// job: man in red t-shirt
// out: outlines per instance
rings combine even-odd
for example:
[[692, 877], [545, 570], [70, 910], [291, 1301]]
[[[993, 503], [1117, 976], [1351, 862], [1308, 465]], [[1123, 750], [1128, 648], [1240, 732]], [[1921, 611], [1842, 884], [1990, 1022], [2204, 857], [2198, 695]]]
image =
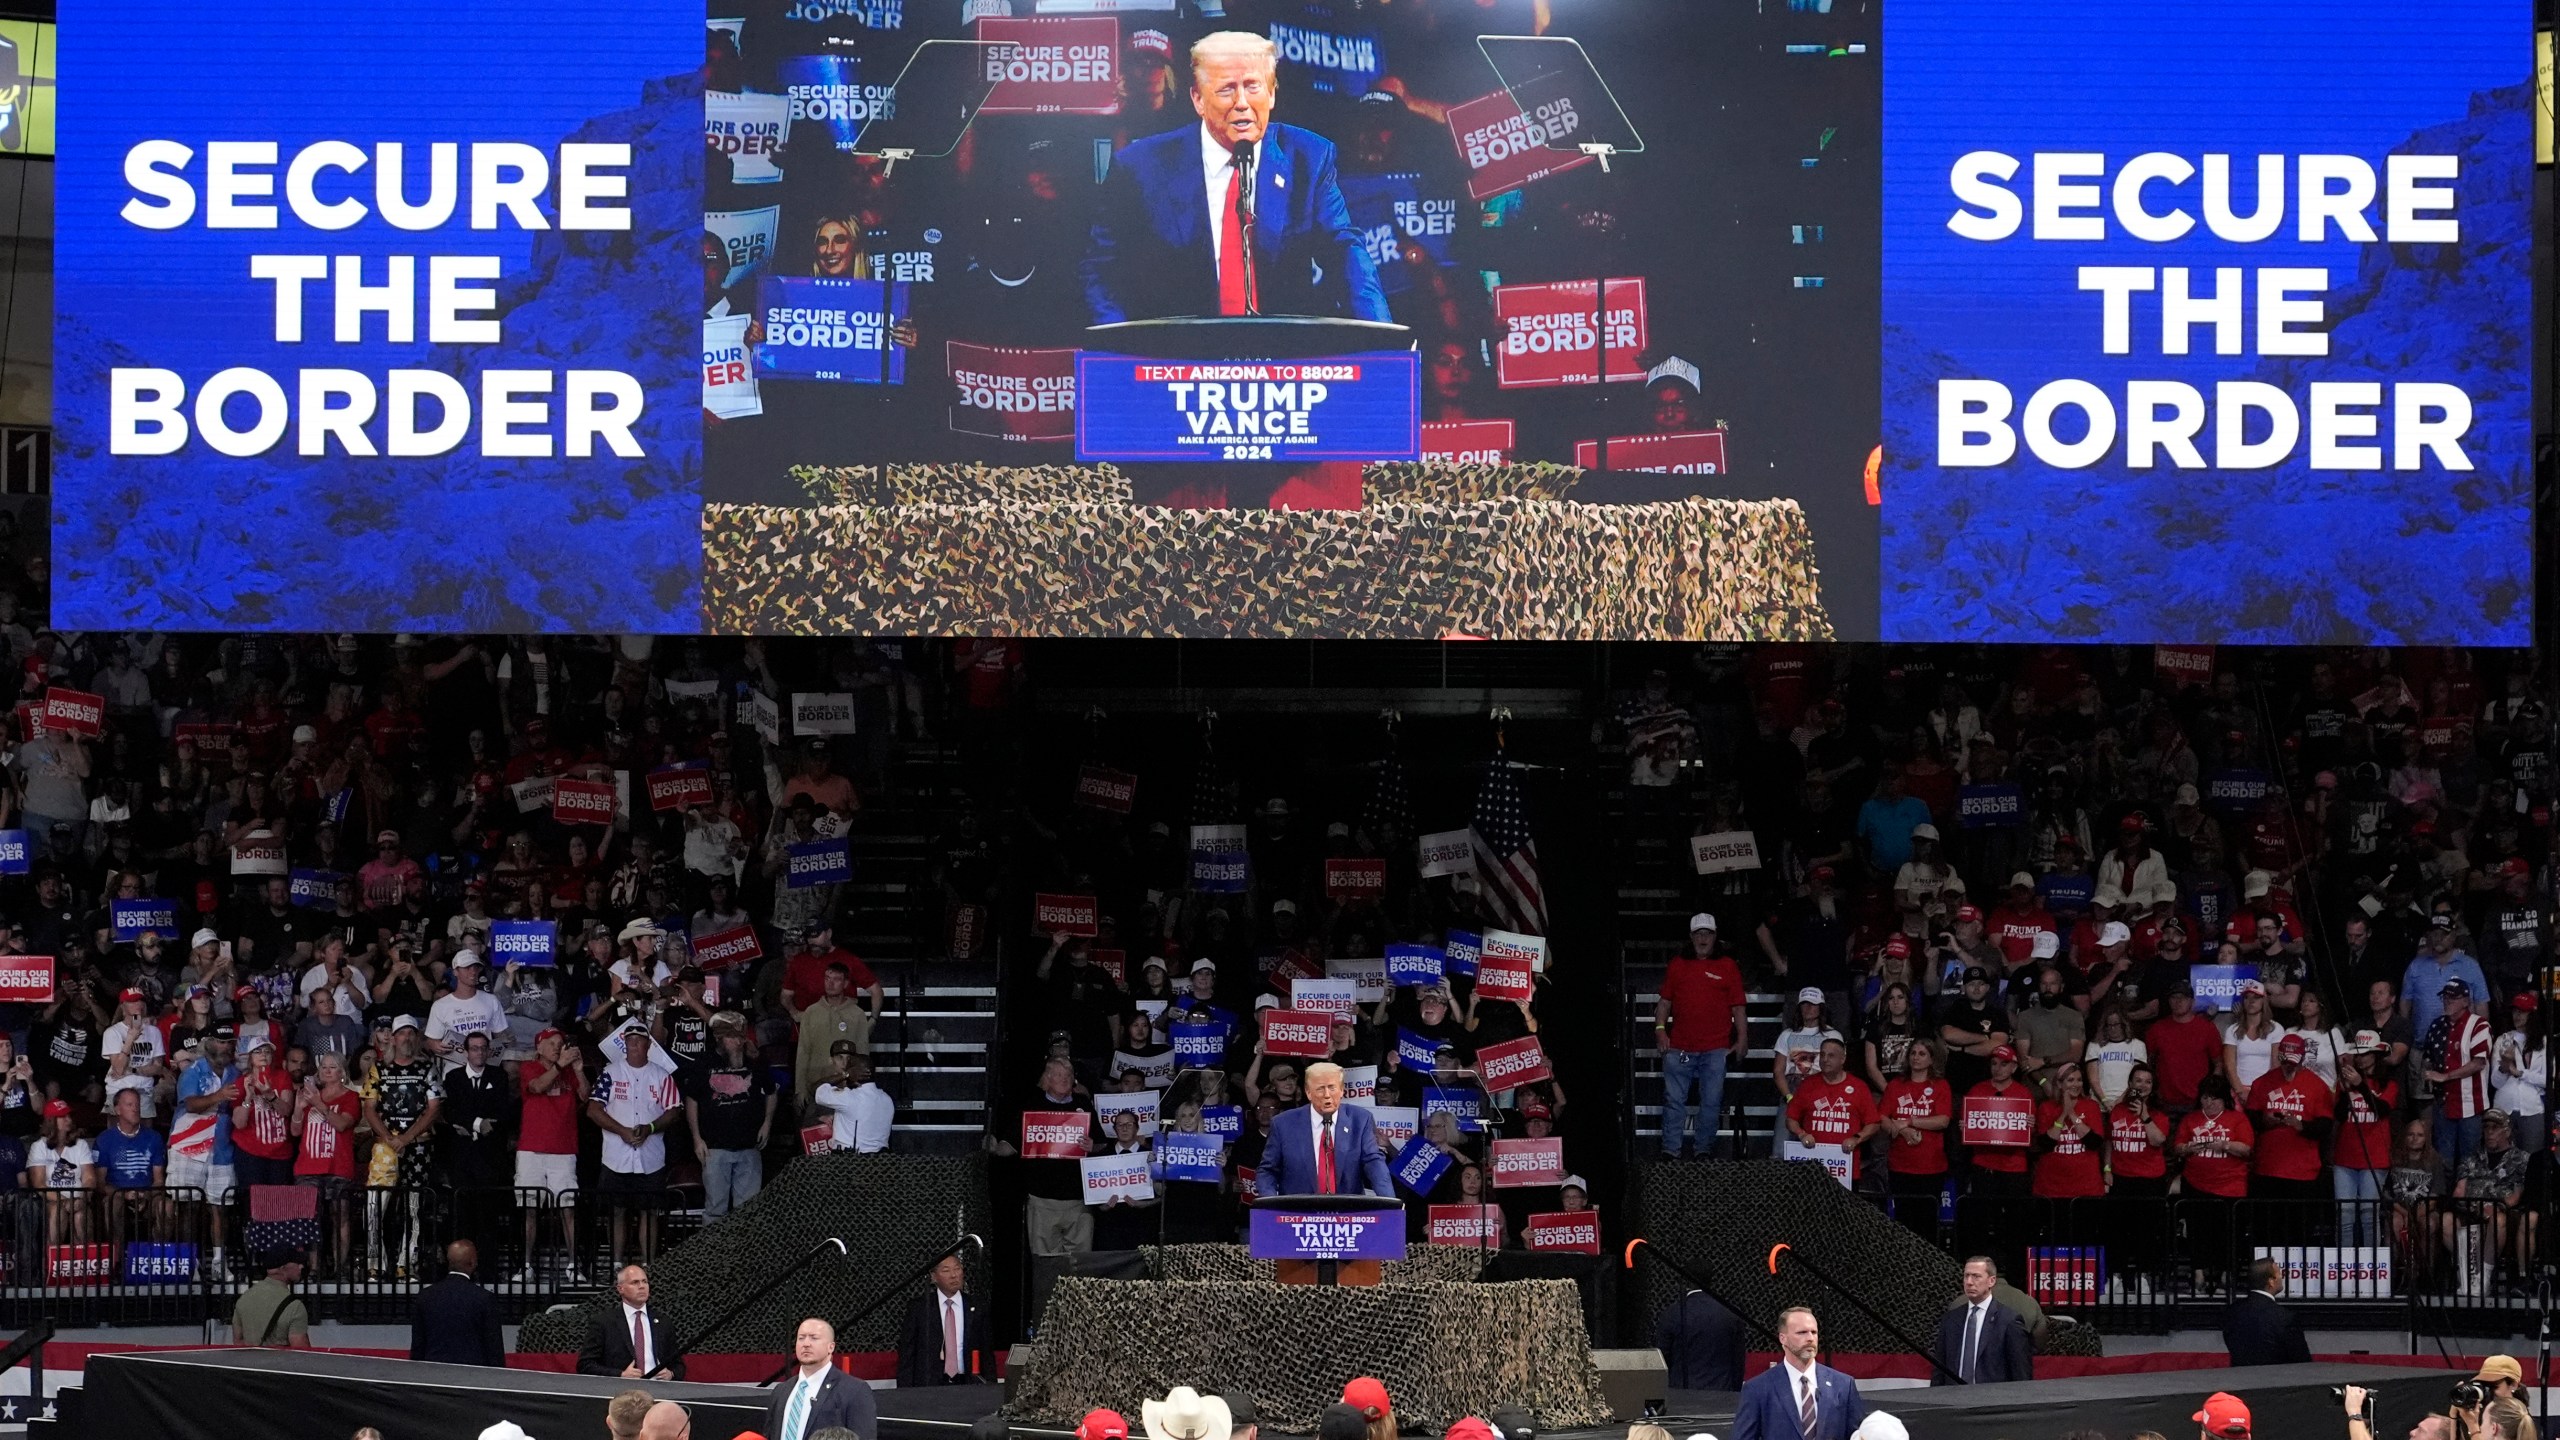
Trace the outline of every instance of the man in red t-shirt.
[[1786, 1112], [1787, 1129], [1804, 1145], [1836, 1145], [1845, 1148], [1849, 1157], [1852, 1181], [1856, 1179], [1859, 1150], [1878, 1127], [1880, 1116], [1876, 1103], [1864, 1082], [1846, 1074], [1846, 1045], [1836, 1036], [1821, 1041], [1818, 1073], [1799, 1084]]
[[[1994, 1047], [1989, 1056], [1989, 1078], [1968, 1090], [1963, 1103], [1967, 1109], [1979, 1108], [1974, 1103], [1992, 1098], [2025, 1103], [2025, 1123], [2014, 1130], [2016, 1144], [1973, 1144], [1970, 1149], [1972, 1171], [1968, 1183], [1969, 1193], [2000, 1196], [2024, 1196], [2028, 1194], [2028, 1153], [2032, 1138], [2035, 1091], [2015, 1078], [2019, 1059], [2014, 1048], [2006, 1044]], [[1965, 1129], [1960, 1111], [1959, 1134]]]
[[1720, 1124], [1723, 1088], [1731, 1053], [1744, 1036], [1745, 987], [1738, 967], [1729, 956], [1719, 954], [1716, 917], [1702, 912], [1690, 917], [1691, 954], [1673, 960], [1660, 984], [1653, 1025], [1663, 1071], [1661, 1149], [1665, 1158], [1680, 1159], [1689, 1127], [1688, 1097], [1694, 1084], [1699, 1096], [1696, 1154], [1711, 1152]]
[[876, 1016], [882, 1012], [884, 990], [879, 980], [861, 959], [834, 944], [828, 924], [822, 919], [802, 932], [797, 952], [789, 959], [783, 987], [793, 1011], [804, 1010], [825, 994], [824, 981], [828, 966], [843, 963], [849, 975], [845, 993], [867, 995], [867, 1008]]
[[2274, 1199], [2329, 1199], [2329, 1187], [2321, 1183], [2321, 1141], [2331, 1127], [2335, 1099], [2330, 1087], [2302, 1064], [2308, 1044], [2300, 1035], [2286, 1035], [2275, 1044], [2276, 1065], [2253, 1083], [2245, 1105], [2258, 1137], [2252, 1156], [2252, 1194]]
[[2035, 938], [2040, 933], [2060, 934], [2055, 919], [2038, 900], [2033, 874], [2021, 870], [2011, 876], [2006, 896], [1990, 913], [1987, 923], [1988, 934], [2002, 951], [2008, 968], [2014, 970], [2034, 958]]
[[586, 1284], [584, 1272], [578, 1268], [573, 1203], [577, 1189], [578, 1122], [588, 1090], [581, 1052], [557, 1029], [546, 1029], [537, 1036], [535, 1058], [523, 1063], [518, 1074], [521, 1100], [514, 1186], [520, 1192], [536, 1188], [548, 1191], [557, 1203], [552, 1207], [525, 1207], [525, 1265], [517, 1273], [518, 1280], [532, 1280], [539, 1218], [544, 1208], [555, 1209], [561, 1224], [563, 1252], [569, 1259], [568, 1280]]
[[2196, 1012], [2192, 985], [2181, 979], [2170, 986], [2167, 1015], [2150, 1026], [2143, 1035], [2158, 1082], [2158, 1107], [2170, 1117], [2180, 1116], [2196, 1107], [2200, 1082], [2220, 1066], [2223, 1042], [2219, 1028], [2208, 1018]]

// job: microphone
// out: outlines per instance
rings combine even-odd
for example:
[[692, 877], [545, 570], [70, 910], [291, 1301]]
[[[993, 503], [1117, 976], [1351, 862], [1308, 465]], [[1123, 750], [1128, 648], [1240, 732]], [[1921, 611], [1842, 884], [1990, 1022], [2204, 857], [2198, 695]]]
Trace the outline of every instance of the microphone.
[[1245, 224], [1249, 229], [1255, 218], [1256, 203], [1255, 188], [1255, 145], [1249, 141], [1238, 141], [1232, 147], [1231, 151], [1241, 179], [1240, 202]]
[[1256, 209], [1255, 144], [1250, 141], [1238, 141], [1231, 148], [1239, 177], [1239, 203], [1241, 227], [1244, 244], [1244, 262], [1245, 314], [1260, 315], [1257, 268], [1253, 259], [1257, 216]]

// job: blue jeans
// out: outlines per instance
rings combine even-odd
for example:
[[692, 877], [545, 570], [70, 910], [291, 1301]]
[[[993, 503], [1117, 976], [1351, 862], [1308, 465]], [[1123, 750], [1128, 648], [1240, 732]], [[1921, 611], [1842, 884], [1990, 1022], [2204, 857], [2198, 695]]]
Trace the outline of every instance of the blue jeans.
[[2338, 1166], [2332, 1168], [2333, 1192], [2340, 1210], [2339, 1244], [2350, 1247], [2375, 1247], [2384, 1243], [2379, 1217], [2381, 1203], [2377, 1172]]
[[2478, 1114], [2456, 1119], [2445, 1117], [2440, 1099], [2433, 1123], [2433, 1139], [2435, 1147], [2457, 1171], [2463, 1161], [2481, 1148], [2482, 1121]]
[[709, 1149], [703, 1169], [705, 1196], [703, 1212], [706, 1219], [718, 1219], [752, 1199], [761, 1190], [762, 1176], [761, 1154], [753, 1150]]
[[1700, 1094], [1696, 1152], [1702, 1156], [1712, 1149], [1720, 1123], [1722, 1099], [1730, 1051], [1688, 1052], [1666, 1047], [1661, 1050], [1664, 1091], [1661, 1115], [1662, 1148], [1665, 1156], [1679, 1156], [1689, 1129], [1688, 1096], [1693, 1082]]

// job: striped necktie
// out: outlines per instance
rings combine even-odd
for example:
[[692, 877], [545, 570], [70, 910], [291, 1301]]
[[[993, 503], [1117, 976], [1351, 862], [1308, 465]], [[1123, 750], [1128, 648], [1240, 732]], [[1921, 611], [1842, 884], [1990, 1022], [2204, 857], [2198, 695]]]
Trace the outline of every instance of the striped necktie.
[[1814, 1377], [1809, 1373], [1800, 1377], [1801, 1383], [1800, 1427], [1805, 1440], [1812, 1440], [1818, 1426], [1818, 1412], [1816, 1400]]

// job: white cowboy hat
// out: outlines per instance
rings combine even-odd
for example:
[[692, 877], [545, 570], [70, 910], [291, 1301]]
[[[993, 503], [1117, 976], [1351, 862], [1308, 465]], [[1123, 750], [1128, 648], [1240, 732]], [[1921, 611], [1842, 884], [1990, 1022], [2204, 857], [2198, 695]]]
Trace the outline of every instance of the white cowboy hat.
[[1226, 1440], [1232, 1429], [1230, 1411], [1224, 1400], [1215, 1396], [1202, 1396], [1189, 1386], [1176, 1386], [1161, 1400], [1146, 1400], [1142, 1406], [1142, 1424], [1148, 1440]]

